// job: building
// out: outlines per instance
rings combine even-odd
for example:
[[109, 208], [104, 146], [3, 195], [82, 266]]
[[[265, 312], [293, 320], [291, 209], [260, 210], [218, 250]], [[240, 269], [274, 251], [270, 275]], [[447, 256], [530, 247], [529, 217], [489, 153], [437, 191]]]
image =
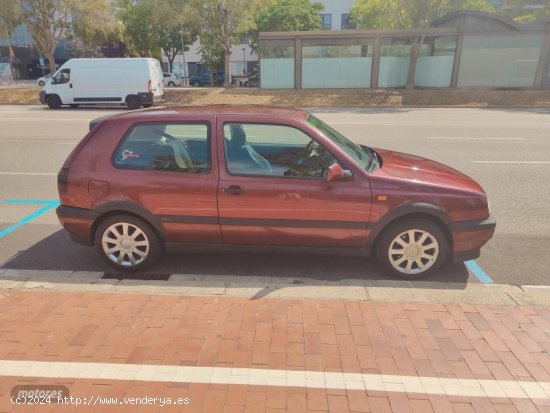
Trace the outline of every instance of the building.
[[[450, 14], [434, 21], [431, 28], [410, 30], [377, 30], [292, 32], [260, 34], [261, 55], [261, 87], [266, 89], [299, 88], [402, 88], [406, 86], [409, 73], [414, 73], [414, 86], [424, 88], [550, 88], [550, 19], [523, 24], [489, 13], [474, 11], [463, 11]], [[412, 57], [411, 48], [414, 41], [420, 46], [417, 58]]]

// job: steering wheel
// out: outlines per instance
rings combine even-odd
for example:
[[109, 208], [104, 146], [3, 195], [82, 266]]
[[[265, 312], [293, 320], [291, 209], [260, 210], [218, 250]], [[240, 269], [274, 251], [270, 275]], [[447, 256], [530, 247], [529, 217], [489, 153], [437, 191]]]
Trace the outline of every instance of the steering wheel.
[[166, 132], [160, 129], [155, 129], [154, 131], [165, 138], [169, 141], [168, 145], [172, 146], [174, 150], [177, 164], [183, 163], [186, 169], [193, 169], [193, 163], [188, 151], [185, 143], [181, 140]]

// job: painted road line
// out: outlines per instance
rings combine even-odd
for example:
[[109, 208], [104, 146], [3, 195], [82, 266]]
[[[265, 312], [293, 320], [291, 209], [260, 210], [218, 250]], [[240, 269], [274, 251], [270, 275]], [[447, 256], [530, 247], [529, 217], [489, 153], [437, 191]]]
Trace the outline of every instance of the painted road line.
[[471, 261], [466, 261], [465, 264], [469, 271], [473, 273], [479, 281], [485, 284], [493, 284], [494, 282], [491, 278], [479, 265], [475, 260], [469, 260]]
[[14, 231], [51, 210], [59, 205], [59, 201], [49, 200], [5, 200], [4, 203], [10, 205], [45, 205], [37, 211], [25, 217], [16, 223], [0, 231], [0, 239], [7, 235]]
[[59, 173], [49, 172], [1, 172], [0, 170], [0, 175], [15, 176], [57, 176], [58, 174]]
[[471, 163], [490, 164], [550, 164], [550, 161], [471, 161]]
[[428, 137], [425, 139], [432, 140], [515, 140], [513, 141], [520, 140], [526, 140], [526, 138], [516, 138], [494, 137]]
[[281, 370], [250, 368], [204, 367], [188, 366], [150, 365], [103, 363], [95, 363], [0, 360], [0, 377], [30, 377], [64, 379], [113, 380], [185, 383], [289, 387], [392, 392], [471, 397], [530, 399], [550, 399], [550, 382], [536, 382], [505, 380], [487, 380], [446, 378], [336, 372]]

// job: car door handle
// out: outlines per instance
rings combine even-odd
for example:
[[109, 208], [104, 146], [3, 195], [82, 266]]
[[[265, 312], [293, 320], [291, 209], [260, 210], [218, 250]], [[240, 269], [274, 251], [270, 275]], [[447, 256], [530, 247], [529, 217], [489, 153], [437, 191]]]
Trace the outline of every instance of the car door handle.
[[240, 195], [243, 191], [241, 187], [239, 186], [233, 185], [226, 188], [222, 188], [222, 192], [227, 193], [231, 195]]

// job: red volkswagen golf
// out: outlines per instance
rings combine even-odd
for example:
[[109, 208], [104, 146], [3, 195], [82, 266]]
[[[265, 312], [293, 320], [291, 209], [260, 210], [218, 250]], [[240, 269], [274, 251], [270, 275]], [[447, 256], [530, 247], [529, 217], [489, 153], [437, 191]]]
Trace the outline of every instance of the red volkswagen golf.
[[299, 109], [258, 106], [207, 106], [199, 107], [162, 108], [125, 113], [98, 119], [91, 123], [90, 131], [66, 160], [58, 176], [58, 184], [61, 203], [57, 210], [59, 219], [74, 241], [95, 246], [105, 261], [120, 270], [140, 270], [154, 263], [163, 251], [179, 244], [238, 246], [242, 248], [263, 248], [374, 254], [386, 271], [403, 278], [418, 278], [436, 270], [448, 260], [461, 261], [478, 258], [481, 247], [494, 235], [495, 221], [490, 214], [486, 195], [480, 185], [462, 173], [439, 163], [415, 156], [355, 144], [310, 113]]

